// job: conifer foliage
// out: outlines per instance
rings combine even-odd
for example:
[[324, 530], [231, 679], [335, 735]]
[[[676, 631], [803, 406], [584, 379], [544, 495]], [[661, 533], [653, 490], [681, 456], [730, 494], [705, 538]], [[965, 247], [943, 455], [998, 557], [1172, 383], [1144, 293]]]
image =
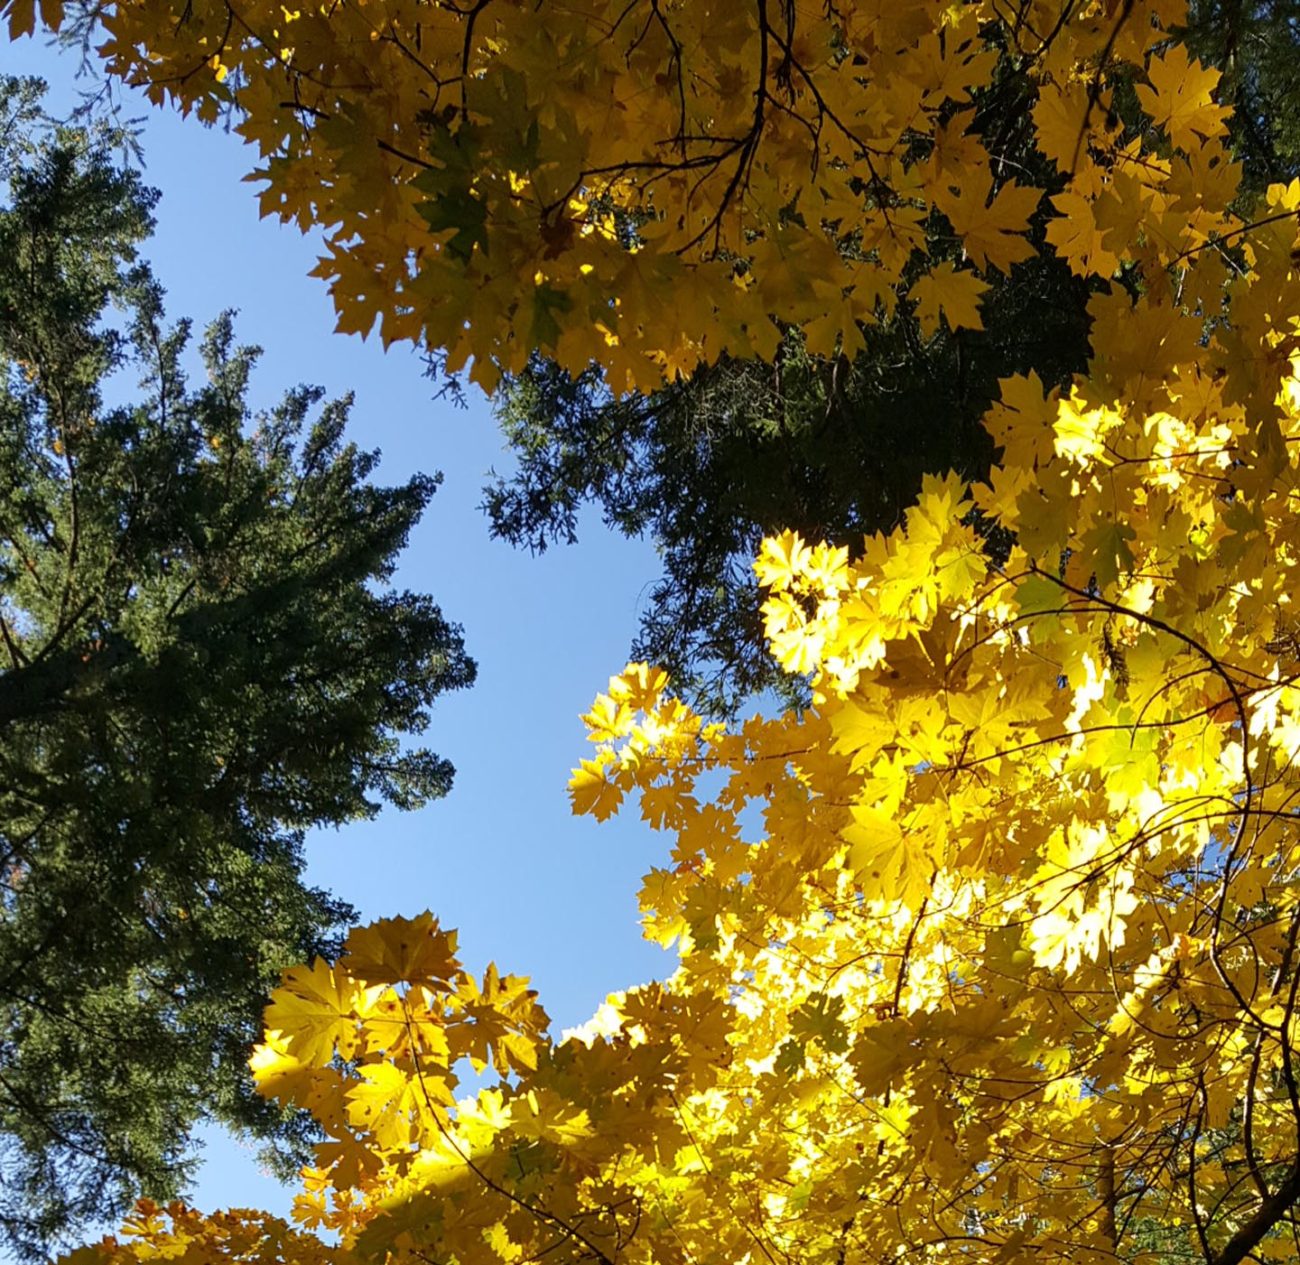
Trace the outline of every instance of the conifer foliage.
[[[184, 1188], [195, 1153], [188, 1135], [198, 1120], [215, 1119], [261, 1138], [290, 1164], [315, 1132], [304, 1114], [279, 1110], [255, 1096], [245, 1063], [265, 993], [283, 966], [335, 948], [352, 909], [302, 881], [305, 830], [373, 814], [384, 800], [409, 808], [446, 791], [452, 772], [445, 759], [398, 743], [424, 727], [433, 697], [473, 678], [459, 635], [427, 597], [391, 588], [394, 560], [434, 489], [431, 478], [388, 489], [369, 482], [376, 459], [343, 441], [349, 403], [300, 387], [256, 417], [247, 402], [257, 349], [237, 346], [229, 316], [214, 321], [193, 354], [188, 323], [165, 324], [159, 287], [135, 254], [151, 228], [152, 195], [115, 164], [110, 134], [56, 128], [42, 120], [36, 84], [0, 82], [0, 163], [8, 193], [0, 208], [0, 1207], [0, 1240], [6, 1249], [43, 1255], [80, 1224], [121, 1214], [141, 1191], [165, 1198]], [[187, 382], [188, 361], [206, 370], [206, 382]]]

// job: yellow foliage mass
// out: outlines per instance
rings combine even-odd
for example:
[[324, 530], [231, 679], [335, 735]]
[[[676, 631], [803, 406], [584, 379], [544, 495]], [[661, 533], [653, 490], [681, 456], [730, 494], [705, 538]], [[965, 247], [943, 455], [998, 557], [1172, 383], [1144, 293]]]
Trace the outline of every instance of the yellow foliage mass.
[[[1108, 278], [1129, 263], [1157, 270], [1240, 228], [1224, 196], [1189, 203], [1188, 183], [1232, 182], [1231, 165], [1201, 158], [1220, 145], [1229, 111], [1213, 99], [1218, 77], [1168, 39], [1183, 15], [1183, 0], [1054, 0], [814, 4], [804, 0], [465, 0], [350, 0], [288, 8], [276, 0], [126, 0], [99, 9], [92, 35], [109, 72], [210, 122], [227, 110], [254, 151], [263, 213], [326, 231], [326, 253], [317, 270], [333, 293], [340, 328], [439, 348], [487, 388], [539, 350], [575, 373], [600, 363], [614, 391], [648, 390], [721, 356], [771, 356], [785, 326], [804, 325], [813, 349], [828, 355], [862, 346], [860, 324], [887, 318], [919, 272], [922, 320], [979, 329], [980, 277], [1030, 256], [1030, 217], [1053, 213], [1048, 238], [1081, 275]], [[979, 97], [997, 92], [1006, 67], [1029, 74], [1039, 95], [1032, 115], [1041, 148], [1065, 179], [1050, 204], [1021, 176], [993, 166], [972, 125]], [[1124, 134], [1113, 116], [1109, 78], [1118, 65], [1132, 66], [1151, 126], [1145, 139]], [[11, 35], [33, 28], [35, 0], [0, 0]], [[932, 258], [925, 227], [935, 212], [947, 220]], [[42, 0], [41, 19], [55, 29], [63, 19], [60, 0]], [[965, 249], [962, 269], [952, 270], [952, 241]]]

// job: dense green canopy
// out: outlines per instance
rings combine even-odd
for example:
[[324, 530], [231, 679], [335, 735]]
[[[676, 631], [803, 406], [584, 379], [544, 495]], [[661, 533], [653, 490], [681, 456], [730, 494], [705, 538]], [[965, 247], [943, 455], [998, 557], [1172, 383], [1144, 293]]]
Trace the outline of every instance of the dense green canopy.
[[[392, 590], [393, 563], [437, 484], [424, 476], [392, 489], [370, 483], [377, 458], [343, 441], [350, 401], [298, 386], [268, 413], [251, 416], [246, 392], [258, 349], [236, 346], [229, 316], [215, 320], [199, 344], [207, 381], [189, 383], [190, 325], [164, 323], [160, 289], [135, 253], [151, 228], [152, 195], [112, 162], [109, 134], [47, 127], [32, 83], [0, 82], [0, 163], [10, 194], [0, 208], [0, 1248], [41, 1255], [79, 1223], [116, 1214], [139, 1191], [165, 1197], [185, 1185], [193, 1124], [207, 1118], [253, 1132], [287, 1160], [301, 1153], [305, 1125], [253, 1096], [245, 1065], [266, 992], [282, 966], [331, 950], [353, 911], [302, 881], [304, 832], [373, 814], [385, 800], [407, 809], [446, 792], [453, 772], [447, 761], [403, 741], [425, 727], [433, 698], [474, 678], [458, 632], [426, 595]], [[131, 404], [108, 403], [126, 392], [139, 379]]]

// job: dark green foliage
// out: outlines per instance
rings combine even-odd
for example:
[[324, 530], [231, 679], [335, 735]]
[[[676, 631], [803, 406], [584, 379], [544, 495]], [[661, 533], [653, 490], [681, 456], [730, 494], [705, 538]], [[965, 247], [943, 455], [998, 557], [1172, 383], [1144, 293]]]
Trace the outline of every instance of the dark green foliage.
[[1244, 166], [1244, 180], [1249, 189], [1260, 190], [1270, 183], [1288, 182], [1300, 173], [1300, 0], [1190, 0], [1188, 42], [1203, 61], [1223, 71], [1218, 99], [1235, 107], [1231, 124], [1235, 149]]
[[726, 713], [750, 694], [774, 687], [796, 698], [801, 682], [782, 676], [765, 654], [752, 559], [764, 534], [791, 527], [810, 539], [859, 544], [863, 535], [892, 528], [916, 496], [924, 473], [955, 469], [974, 479], [987, 470], [993, 448], [977, 421], [996, 392], [996, 378], [1033, 367], [1053, 381], [1080, 367], [1087, 321], [1073, 283], [1052, 261], [1031, 260], [1018, 271], [1018, 284], [1000, 286], [985, 304], [986, 332], [941, 333], [926, 345], [908, 318], [865, 331], [869, 349], [854, 361], [827, 361], [807, 355], [797, 335], [787, 336], [775, 363], [724, 361], [647, 398], [609, 399], [594, 373], [575, 381], [541, 360], [512, 382], [499, 401], [499, 420], [520, 461], [517, 474], [485, 490], [493, 533], [536, 550], [576, 539], [578, 512], [586, 501], [600, 505], [607, 523], [628, 536], [650, 535], [661, 552], [664, 573], [653, 589], [632, 656], [662, 664], [705, 708]]
[[[436, 486], [429, 477], [390, 489], [368, 483], [377, 458], [343, 442], [349, 400], [324, 403], [319, 389], [295, 388], [270, 412], [251, 417], [246, 392], [257, 349], [236, 347], [229, 317], [215, 321], [200, 344], [206, 383], [187, 384], [188, 324], [164, 325], [159, 288], [134, 253], [150, 229], [151, 196], [110, 161], [107, 135], [43, 128], [31, 86], [0, 82], [0, 161], [11, 192], [0, 208], [0, 1244], [12, 1252], [40, 1255], [84, 1222], [115, 1215], [138, 1192], [168, 1198], [186, 1183], [191, 1127], [206, 1118], [253, 1133], [289, 1164], [308, 1140], [301, 1118], [280, 1116], [252, 1094], [246, 1063], [266, 992], [284, 965], [334, 951], [352, 910], [302, 881], [304, 831], [373, 814], [384, 800], [408, 808], [445, 793], [453, 770], [431, 751], [402, 751], [402, 737], [424, 729], [434, 697], [473, 680], [459, 635], [427, 597], [390, 589], [394, 561]], [[136, 377], [135, 404], [108, 404]]]

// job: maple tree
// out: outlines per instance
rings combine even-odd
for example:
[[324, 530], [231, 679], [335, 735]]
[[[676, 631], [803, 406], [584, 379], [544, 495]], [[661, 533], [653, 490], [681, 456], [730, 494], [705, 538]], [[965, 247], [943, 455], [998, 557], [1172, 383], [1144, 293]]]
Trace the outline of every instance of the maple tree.
[[[672, 4], [423, 7], [401, 0], [260, 13], [195, 0], [181, 9], [142, 0], [104, 13], [111, 65], [209, 113], [237, 89], [246, 132], [268, 154], [268, 206], [333, 227], [325, 264], [345, 326], [428, 340], [488, 382], [539, 348], [574, 372], [599, 362], [613, 390], [643, 389], [721, 355], [770, 354], [789, 324], [817, 351], [848, 353], [868, 323], [907, 300], [978, 320], [981, 275], [1029, 257], [1028, 219], [1050, 205], [1045, 238], [1093, 293], [1090, 366], [1065, 387], [1007, 375], [984, 422], [1001, 455], [985, 484], [930, 476], [900, 527], [849, 551], [786, 532], [766, 541], [757, 560], [769, 646], [784, 669], [809, 678], [813, 707], [728, 728], [672, 697], [661, 669], [632, 664], [587, 713], [595, 750], [571, 781], [574, 809], [604, 818], [631, 802], [673, 845], [640, 894], [647, 934], [680, 953], [672, 978], [615, 995], [582, 1030], [556, 1040], [524, 980], [467, 971], [431, 914], [354, 931], [341, 958], [292, 968], [273, 998], [252, 1067], [265, 1094], [309, 1109], [326, 1134], [287, 1227], [253, 1213], [209, 1217], [150, 1205], [80, 1262], [191, 1258], [480, 1263], [956, 1260], [977, 1262], [1295, 1259], [1300, 1188], [1300, 914], [1295, 762], [1300, 753], [1300, 516], [1300, 180], [1243, 198], [1217, 79], [1172, 33], [1184, 14], [1177, 0], [821, 6]], [[992, 166], [962, 114], [998, 67], [991, 34], [1035, 76], [1037, 146], [1062, 179], [1051, 195]], [[928, 259], [930, 217], [942, 216], [961, 252]], [[490, 1082], [457, 1098], [464, 1060]], [[16, 30], [32, 11], [8, 0]]]
[[[956, 472], [971, 480], [987, 474], [993, 447], [979, 420], [998, 394], [997, 379], [1034, 370], [1049, 385], [1066, 385], [1087, 363], [1089, 281], [1073, 275], [1044, 239], [1042, 207], [1027, 233], [1035, 254], [1006, 273], [985, 274], [976, 327], [948, 328], [935, 306], [901, 304], [888, 319], [862, 327], [863, 348], [854, 359], [811, 355], [796, 330], [787, 331], [772, 362], [721, 360], [646, 395], [612, 397], [596, 367], [576, 377], [539, 358], [504, 382], [496, 397], [497, 413], [516, 464], [485, 491], [492, 533], [534, 550], [577, 540], [579, 506], [592, 504], [615, 531], [650, 539], [663, 562], [660, 576], [643, 597], [641, 625], [629, 655], [668, 668], [677, 692], [709, 714], [726, 715], [764, 689], [804, 701], [804, 681], [783, 673], [767, 653], [762, 634], [762, 595], [750, 565], [764, 535], [788, 528], [856, 550], [863, 535], [894, 528], [915, 499], [923, 473]], [[1187, 39], [1203, 62], [1225, 71], [1215, 97], [1232, 105], [1228, 142], [1249, 194], [1300, 174], [1300, 22], [1291, 3], [1220, 4], [1212, 0], [1189, 7]], [[1060, 176], [1037, 152], [1030, 110], [1037, 94], [1031, 67], [1003, 61], [993, 84], [979, 94], [969, 120], [995, 167], [1056, 192]], [[927, 252], [940, 261], [953, 244], [939, 216], [927, 226]], [[923, 275], [913, 291], [924, 296], [931, 282]]]
[[[1044, 198], [1041, 187], [1015, 179], [967, 124], [1007, 64], [1032, 75], [1040, 93], [1032, 113], [1041, 152], [1065, 177], [1048, 238], [1082, 273], [1106, 276], [1120, 265], [1143, 200], [1128, 185], [1159, 191], [1179, 174], [1153, 175], [1113, 105], [1128, 66], [1150, 64], [1155, 123], [1210, 162], [1225, 123], [1199, 80], [1158, 49], [1184, 12], [1179, 0], [1065, 6], [1037, 0], [1003, 12], [995, 3], [847, 6], [803, 14], [793, 0], [750, 5], [581, 3], [544, 14], [515, 3], [428, 7], [416, 0], [292, 9], [270, 1], [238, 10], [222, 0], [142, 0], [80, 11], [109, 71], [210, 120], [225, 109], [262, 156], [263, 210], [328, 232], [319, 274], [330, 282], [342, 328], [426, 343], [489, 387], [540, 350], [573, 374], [599, 362], [615, 392], [652, 388], [724, 355], [772, 357], [784, 325], [799, 324], [813, 352], [854, 354], [863, 344], [859, 323], [883, 320], [904, 300], [955, 328], [978, 326], [983, 273], [1004, 272], [1034, 252], [1023, 231]], [[37, 0], [5, 0], [11, 35], [33, 26]], [[1226, 227], [1203, 208], [1191, 232], [1199, 241]], [[42, 0], [46, 23], [63, 21], [62, 0]], [[946, 225], [946, 248], [928, 250], [928, 228]]]
[[[785, 55], [771, 57], [772, 99], [765, 110], [766, 129], [756, 140], [752, 166], [770, 165], [771, 179], [744, 180], [731, 198], [725, 218], [744, 242], [716, 241], [681, 250], [667, 227], [673, 217], [664, 208], [684, 189], [701, 214], [730, 187], [728, 163], [717, 173], [707, 172], [665, 139], [650, 166], [617, 179], [585, 175], [581, 197], [568, 209], [550, 208], [517, 168], [523, 160], [512, 156], [507, 178], [504, 237], [495, 233], [498, 150], [482, 138], [498, 134], [502, 153], [514, 154], [505, 133], [518, 124], [514, 143], [531, 153], [533, 117], [552, 78], [531, 73], [544, 54], [526, 51], [523, 40], [551, 41], [570, 49], [575, 78], [573, 91], [563, 98], [567, 121], [554, 120], [555, 144], [580, 146], [561, 160], [546, 148], [546, 112], [539, 118], [536, 164], [547, 173], [586, 162], [581, 146], [608, 148], [608, 167], [622, 150], [643, 151], [657, 121], [643, 110], [648, 99], [665, 109], [654, 75], [669, 81], [676, 65], [670, 44], [655, 50], [668, 36], [651, 17], [649, 34], [637, 40], [646, 24], [629, 15], [610, 40], [599, 36], [621, 6], [606, 14], [600, 5], [570, 17], [587, 32], [582, 38], [551, 20], [542, 32], [514, 30], [508, 8], [493, 5], [465, 23], [484, 75], [465, 88], [484, 97], [455, 109], [458, 59], [468, 55], [466, 42], [446, 31], [435, 37], [420, 6], [386, 6], [382, 17], [340, 11], [326, 17], [268, 5], [262, 23], [242, 9], [226, 32], [226, 7], [216, 4], [205, 19], [202, 9], [177, 4], [174, 12], [128, 6], [109, 16], [110, 30], [122, 34], [109, 45], [118, 72], [149, 83], [157, 97], [171, 94], [208, 115], [237, 101], [248, 113], [243, 129], [267, 153], [265, 206], [330, 228], [332, 258], [324, 263], [340, 304], [341, 328], [369, 328], [378, 317], [385, 337], [410, 337], [437, 347], [450, 347], [453, 365], [474, 351], [476, 375], [493, 383], [501, 369], [519, 369], [534, 348], [550, 349], [560, 365], [576, 375], [586, 371], [591, 357], [607, 368], [617, 391], [656, 385], [701, 357], [716, 364], [755, 349], [771, 354], [790, 321], [807, 325], [811, 349], [837, 364], [837, 353], [859, 349], [879, 331], [882, 356], [901, 345], [914, 373], [941, 386], [914, 404], [932, 418], [959, 405], [971, 449], [980, 447], [974, 419], [987, 403], [987, 390], [998, 376], [1025, 367], [1007, 344], [982, 357], [983, 331], [1005, 344], [1006, 323], [987, 320], [1007, 282], [1030, 263], [1055, 262], [1052, 249], [1043, 251], [1036, 235], [998, 229], [1020, 261], [1007, 278], [999, 268], [971, 269], [970, 262], [988, 258], [977, 250], [962, 257], [961, 211], [956, 209], [954, 189], [966, 195], [982, 169], [1013, 175], [1018, 184], [1059, 193], [1063, 176], [1026, 166], [1025, 145], [1008, 138], [1034, 132], [1031, 119], [1047, 117], [1055, 88], [1068, 86], [1073, 104], [1054, 123], [1063, 138], [1068, 131], [1068, 111], [1089, 105], [1088, 79], [1065, 85], [1066, 74], [1052, 63], [1072, 64], [1064, 36], [1042, 51], [1033, 47], [1032, 30], [1056, 25], [1025, 8], [1008, 36], [1000, 22], [984, 20], [978, 6], [968, 6], [967, 28], [952, 36], [954, 65], [969, 60], [969, 81], [927, 88], [929, 48], [922, 14], [909, 19], [915, 30], [895, 15], [871, 26], [852, 62], [852, 32], [843, 35], [835, 19], [817, 26], [802, 16], [797, 29], [817, 55], [796, 61], [812, 78], [800, 79], [792, 63], [787, 82], [777, 76]], [[744, 557], [761, 531], [793, 522], [808, 532], [822, 527], [842, 542], [881, 524], [839, 493], [816, 496], [817, 487], [857, 473], [845, 459], [854, 446], [827, 442], [827, 451], [811, 463], [813, 512], [781, 518], [743, 503], [739, 527], [725, 510], [703, 524], [698, 544], [688, 536], [685, 548], [674, 550], [673, 532], [659, 542], [679, 567], [667, 576], [662, 607], [656, 607], [636, 650], [667, 659], [679, 670], [698, 659], [697, 647], [716, 648], [725, 662], [743, 663], [742, 681], [770, 681], [757, 650], [757, 603], [753, 586], [738, 578], [716, 590], [708, 587], [709, 570], [743, 576]], [[754, 72], [762, 27], [756, 14], [732, 18], [738, 41], [735, 48], [713, 49], [714, 27], [702, 16], [689, 18], [678, 44], [703, 58], [698, 69], [687, 63], [683, 101], [703, 120], [701, 137], [728, 135], [709, 89], [714, 58], [729, 67], [729, 79]], [[1039, 353], [1034, 367], [1047, 381], [1065, 364], [1073, 373], [1084, 310], [1081, 293], [1069, 294], [1057, 281], [1038, 297], [1038, 308], [1018, 313], [1021, 338], [1059, 320], [1066, 345]], [[884, 130], [879, 138], [864, 124], [855, 134], [869, 148], [856, 155], [842, 155], [836, 145], [849, 143], [812, 93], [824, 76], [835, 82], [857, 75], [869, 91], [853, 98], [855, 109]], [[589, 124], [583, 110], [591, 110], [583, 58], [627, 80], [616, 103], [620, 127]], [[1253, 30], [1242, 32], [1238, 18], [1215, 21], [1215, 5], [1199, 5], [1202, 24], [1211, 34], [1222, 33], [1223, 60], [1236, 63], [1232, 48], [1255, 49], [1261, 42]], [[901, 96], [899, 76], [863, 75], [862, 64], [890, 56], [894, 39], [917, 42], [914, 59], [901, 64], [900, 75], [916, 74], [919, 85]], [[722, 479], [746, 489], [760, 486], [751, 461], [733, 473], [725, 456], [709, 464], [692, 493]], [[1130, 103], [1120, 49], [1108, 52], [1105, 68], [1120, 90], [1096, 116], [1115, 110], [1125, 121]], [[679, 318], [693, 307], [692, 294], [698, 298], [702, 321], [725, 327], [715, 339], [690, 343], [690, 323]], [[795, 118], [817, 121], [823, 135], [817, 146], [804, 144], [802, 165], [794, 161], [803, 137], [787, 133]], [[900, 109], [915, 98], [916, 117], [881, 123], [872, 105], [876, 93]], [[781, 256], [775, 283], [790, 293], [772, 295], [763, 290], [764, 249]], [[790, 184], [774, 173], [813, 170], [793, 208], [787, 205]], [[819, 265], [817, 253], [829, 244], [839, 253], [840, 293], [834, 296], [835, 275]], [[241, 52], [208, 67], [198, 54], [225, 40]], [[851, 221], [858, 213], [889, 238], [888, 248], [874, 246]], [[1118, 5], [1109, 16], [1123, 40], [1131, 37], [1128, 7]], [[939, 351], [913, 355], [911, 320]], [[914, 232], [894, 235], [889, 213], [895, 202]], [[544, 496], [555, 494], [555, 462], [543, 462], [535, 473], [547, 481]], [[159, 24], [178, 25], [176, 41], [163, 49], [154, 35]], [[719, 560], [715, 544], [729, 530], [742, 546]], [[498, 518], [497, 523], [517, 537], [529, 528], [518, 516]], [[858, 466], [868, 478], [883, 444], [873, 443]], [[1094, 28], [1075, 51], [1075, 64], [1089, 65], [1088, 38], [1101, 39]], [[1087, 265], [1101, 275], [1117, 261], [1104, 251]], [[635, 308], [635, 331], [615, 329], [625, 308]], [[336, 91], [322, 88], [323, 69], [349, 85]], [[642, 329], [645, 311], [655, 312], [665, 325], [658, 331]], [[730, 92], [727, 117], [734, 118], [746, 92]], [[774, 468], [801, 455], [786, 448], [772, 457]], [[887, 153], [900, 178], [885, 175], [880, 153]], [[990, 191], [999, 207], [1005, 205], [1010, 187]], [[857, 201], [858, 212], [840, 198], [842, 183]], [[1038, 218], [1053, 209], [1050, 199], [1037, 199]], [[431, 232], [429, 218], [439, 223], [448, 216], [455, 225]], [[1087, 140], [1077, 128], [1068, 142], [1086, 147]], [[930, 149], [937, 137], [962, 144]], [[641, 248], [631, 257], [624, 246], [635, 237]], [[1036, 111], [1030, 109], [1041, 84], [1045, 94]], [[1088, 252], [1087, 239], [1075, 237], [1074, 249]], [[947, 454], [936, 449], [931, 465], [938, 467]], [[677, 431], [669, 419], [664, 428], [670, 441]], [[1286, 46], [1286, 39], [1263, 41], [1271, 48]], [[883, 287], [879, 299], [858, 292]], [[621, 53], [635, 44], [633, 65]], [[691, 285], [685, 287], [674, 280], [679, 269]], [[1098, 8], [1090, 19], [1094, 26], [1104, 21]], [[592, 433], [585, 416], [579, 420], [584, 435]], [[628, 508], [615, 497], [614, 516]], [[453, 15], [442, 9], [439, 21], [454, 22]], [[770, 26], [781, 26], [773, 5]], [[22, 5], [23, 22], [35, 10]], [[392, 123], [401, 137], [383, 131]], [[896, 399], [886, 396], [885, 415]], [[665, 122], [664, 138], [676, 135]], [[142, 16], [133, 28], [131, 10]], [[1039, 154], [1037, 168], [1051, 163]], [[531, 238], [519, 226], [532, 224]], [[972, 461], [958, 465], [970, 474]], [[693, 641], [685, 631], [699, 628]], [[957, 444], [962, 458], [972, 455]]]

